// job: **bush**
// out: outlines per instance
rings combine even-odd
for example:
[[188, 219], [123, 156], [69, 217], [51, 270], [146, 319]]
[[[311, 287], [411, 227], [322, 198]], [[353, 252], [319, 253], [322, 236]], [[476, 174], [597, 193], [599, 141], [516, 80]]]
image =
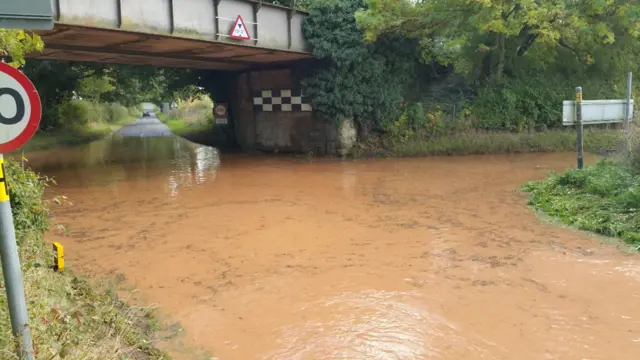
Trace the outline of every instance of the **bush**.
[[631, 124], [628, 138], [626, 160], [631, 167], [640, 172], [640, 125], [636, 123], [637, 119]]
[[620, 238], [628, 243], [640, 245], [640, 184], [638, 174], [621, 163], [608, 160], [603, 160], [595, 166], [586, 168], [582, 170], [573, 169], [561, 174], [551, 172], [547, 179], [526, 184], [523, 189], [531, 194], [529, 204], [571, 226], [603, 235]]
[[134, 106], [127, 108], [128, 112], [130, 117], [136, 118], [140, 117], [142, 112], [143, 112], [142, 105], [138, 105], [140, 106]]
[[117, 103], [112, 103], [108, 105], [108, 114], [109, 114], [107, 122], [113, 124], [121, 123], [130, 119], [130, 115], [127, 108]]
[[572, 86], [563, 82], [550, 77], [534, 77], [528, 76], [522, 78], [508, 79], [498, 86], [481, 88], [479, 89], [470, 109], [474, 119], [474, 127], [484, 130], [522, 132], [526, 130], [534, 130], [539, 131], [561, 127], [562, 100], [573, 99]]
[[374, 44], [365, 44], [364, 33], [353, 15], [358, 9], [366, 7], [365, 0], [328, 0], [324, 1], [311, 2], [308, 7], [309, 15], [303, 26], [303, 31], [314, 56], [319, 59], [319, 66], [313, 69], [302, 81], [303, 93], [312, 100], [314, 111], [323, 118], [336, 123], [345, 118], [351, 118], [367, 129], [385, 126], [385, 122], [394, 121], [400, 116], [403, 99], [415, 81], [419, 54], [416, 40], [411, 39], [381, 36]]
[[81, 127], [89, 125], [90, 114], [92, 114], [91, 103], [83, 100], [72, 100], [62, 104], [59, 108], [59, 115], [60, 123], [67, 127]]
[[177, 109], [172, 109], [169, 113], [170, 116], [184, 121], [187, 125], [196, 124], [213, 124], [213, 101], [208, 96], [204, 96], [189, 102], [182, 102]]
[[[58, 111], [58, 115], [60, 122], [64, 126], [72, 129], [85, 127], [93, 125], [106, 123], [115, 124], [126, 121], [132, 117], [129, 109], [117, 103], [105, 104], [107, 103], [96, 103], [84, 100], [74, 99], [59, 106]], [[135, 118], [141, 114], [136, 111]]]

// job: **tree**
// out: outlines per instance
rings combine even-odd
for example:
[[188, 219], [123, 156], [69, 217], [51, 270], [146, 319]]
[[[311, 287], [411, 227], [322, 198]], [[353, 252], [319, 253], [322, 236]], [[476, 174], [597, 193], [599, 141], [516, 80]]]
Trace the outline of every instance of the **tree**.
[[363, 30], [356, 24], [354, 13], [365, 5], [363, 0], [317, 0], [310, 3], [308, 17], [303, 27], [304, 34], [311, 47], [313, 55], [319, 60], [319, 64], [303, 81], [303, 93], [312, 99], [315, 111], [327, 120], [338, 122], [345, 118], [351, 118], [358, 122], [362, 130], [366, 132], [388, 119], [393, 119], [399, 116], [398, 111], [411, 83], [416, 80], [417, 44], [413, 41], [394, 36], [382, 36], [373, 44], [365, 44]]
[[454, 63], [459, 71], [474, 71], [479, 78], [501, 80], [505, 71], [513, 71], [513, 63], [519, 58], [525, 57], [534, 46], [548, 47], [551, 51], [548, 61], [553, 61], [560, 48], [571, 51], [577, 59], [586, 64], [593, 62], [592, 50], [615, 43], [617, 37], [630, 36], [637, 38], [640, 33], [640, 4], [636, 1], [607, 0], [367, 0], [368, 8], [359, 11], [356, 16], [360, 25], [364, 28], [367, 39], [373, 41], [382, 34], [397, 34], [421, 40], [424, 55], [427, 60], [436, 59], [442, 63]]
[[100, 99], [103, 94], [113, 91], [116, 87], [113, 85], [114, 81], [111, 77], [107, 76], [90, 76], [84, 78], [79, 81], [79, 86], [78, 91], [81, 96], [92, 98], [93, 101], [97, 103], [100, 102]]
[[37, 34], [32, 34], [20, 29], [0, 29], [0, 58], [11, 58], [8, 62], [11, 66], [18, 67], [24, 65], [25, 61], [25, 56], [36, 51], [41, 52], [44, 46], [44, 44], [41, 39]]

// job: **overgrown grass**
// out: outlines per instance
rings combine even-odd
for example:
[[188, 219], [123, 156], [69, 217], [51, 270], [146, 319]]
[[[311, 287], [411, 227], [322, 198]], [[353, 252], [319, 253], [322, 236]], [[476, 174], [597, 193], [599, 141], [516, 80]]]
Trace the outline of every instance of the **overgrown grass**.
[[[49, 205], [41, 199], [48, 180], [29, 170], [24, 170], [14, 161], [8, 160], [6, 164], [20, 257], [22, 266], [31, 329], [37, 359], [93, 360], [114, 359], [168, 359], [168, 355], [152, 347], [152, 336], [155, 324], [151, 308], [134, 307], [119, 299], [114, 292], [107, 289], [100, 290], [67, 269], [62, 274], [52, 271], [52, 251], [41, 235], [49, 228]], [[0, 359], [21, 359], [16, 353], [10, 324], [5, 291], [3, 287], [0, 292]]]
[[177, 109], [173, 109], [168, 113], [163, 113], [158, 109], [156, 109], [156, 115], [161, 121], [165, 123], [174, 134], [200, 144], [210, 145], [213, 129], [213, 116], [212, 111], [213, 103], [209, 97], [203, 97], [203, 98], [181, 103]]
[[[363, 156], [416, 156], [488, 154], [538, 152], [574, 151], [576, 147], [576, 135], [574, 131], [548, 131], [544, 132], [522, 133], [488, 133], [468, 132], [462, 134], [425, 138], [415, 136], [400, 140], [390, 136], [374, 137], [361, 142], [352, 149], [351, 154], [356, 157]], [[620, 131], [612, 130], [593, 130], [585, 132], [584, 141], [584, 149], [588, 152], [597, 152], [614, 151], [618, 149], [621, 143], [622, 135]]]
[[205, 123], [201, 122], [193, 123], [186, 122], [185, 120], [179, 119], [172, 115], [160, 113], [156, 113], [157, 117], [168, 126], [173, 133], [179, 136], [183, 136], [183, 137], [196, 134], [196, 133], [209, 132], [211, 131], [212, 127], [210, 123]]
[[637, 173], [619, 161], [611, 160], [603, 160], [594, 166], [581, 170], [573, 169], [561, 174], [551, 172], [548, 179], [528, 183], [522, 188], [531, 195], [529, 204], [569, 225], [582, 230], [591, 231], [602, 235], [620, 238], [626, 242], [640, 248], [640, 178]]
[[89, 126], [82, 128], [64, 129], [49, 131], [38, 131], [28, 143], [16, 151], [23, 151], [27, 152], [32, 151], [45, 150], [53, 148], [73, 146], [82, 144], [97, 140], [107, 135], [122, 126], [118, 124], [101, 124], [99, 125]]
[[124, 125], [134, 121], [142, 112], [139, 107], [127, 108], [116, 103], [106, 104], [107, 103], [96, 104], [83, 100], [73, 100], [60, 106], [58, 113], [61, 126], [55, 129], [47, 130], [39, 130], [29, 142], [16, 152], [26, 151], [24, 152], [43, 150], [60, 147], [75, 146], [97, 140], [120, 128]]

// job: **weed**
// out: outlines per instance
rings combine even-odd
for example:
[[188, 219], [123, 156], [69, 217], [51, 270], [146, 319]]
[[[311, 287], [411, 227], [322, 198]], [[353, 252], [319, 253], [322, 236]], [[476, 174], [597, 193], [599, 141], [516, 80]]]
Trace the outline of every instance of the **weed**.
[[582, 230], [592, 231], [598, 234], [619, 238], [630, 244], [640, 245], [640, 184], [640, 178], [634, 170], [617, 160], [603, 160], [594, 166], [581, 170], [573, 169], [561, 174], [551, 172], [547, 179], [526, 184], [522, 189], [530, 194], [529, 204], [567, 224]]
[[[434, 137], [410, 136], [400, 138], [392, 136], [385, 136], [374, 138], [370, 138], [360, 143], [352, 149], [351, 155], [356, 157], [364, 155], [411, 156], [487, 154], [508, 153], [574, 151], [576, 146], [576, 136], [574, 131], [547, 131], [545, 132], [522, 133], [492, 132], [468, 132]], [[618, 149], [622, 138], [620, 131], [595, 130], [585, 132], [584, 143], [585, 152], [597, 152], [614, 151]]]

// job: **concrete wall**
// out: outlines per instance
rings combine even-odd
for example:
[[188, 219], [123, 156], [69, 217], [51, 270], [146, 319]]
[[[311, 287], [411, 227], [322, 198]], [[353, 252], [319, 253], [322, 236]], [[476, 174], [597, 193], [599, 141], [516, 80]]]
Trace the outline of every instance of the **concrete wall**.
[[309, 99], [301, 93], [299, 81], [292, 70], [249, 71], [236, 77], [236, 97], [231, 105], [236, 109], [234, 119], [236, 138], [243, 149], [273, 152], [288, 152], [324, 154], [333, 154], [344, 153], [346, 147], [352, 145], [354, 129], [352, 122], [343, 122], [340, 126], [321, 120], [314, 114]]

